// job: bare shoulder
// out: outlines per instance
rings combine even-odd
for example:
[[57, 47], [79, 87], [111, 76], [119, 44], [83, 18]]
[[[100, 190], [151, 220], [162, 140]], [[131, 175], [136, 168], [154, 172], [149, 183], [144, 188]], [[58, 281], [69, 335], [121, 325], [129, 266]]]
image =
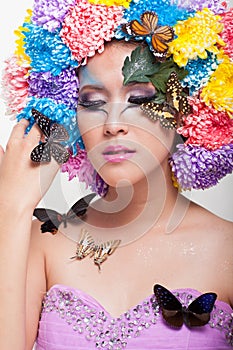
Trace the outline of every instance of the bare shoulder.
[[218, 236], [222, 237], [222, 239], [223, 243], [226, 239], [233, 240], [233, 222], [231, 221], [226, 220], [218, 216], [204, 208], [198, 205], [199, 204], [192, 203], [191, 207], [190, 208], [190, 212], [192, 219], [193, 223], [199, 228], [204, 236], [207, 235], [211, 235], [216, 237]]

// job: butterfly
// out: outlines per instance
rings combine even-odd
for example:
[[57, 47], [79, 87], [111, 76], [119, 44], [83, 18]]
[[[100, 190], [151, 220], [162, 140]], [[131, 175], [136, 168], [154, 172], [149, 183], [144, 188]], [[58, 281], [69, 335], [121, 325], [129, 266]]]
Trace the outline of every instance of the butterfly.
[[63, 223], [65, 228], [67, 226], [67, 222], [77, 222], [78, 218], [83, 216], [86, 212], [87, 209], [90, 202], [96, 195], [97, 194], [91, 193], [78, 201], [71, 207], [67, 213], [68, 214], [61, 214], [54, 210], [41, 208], [36, 208], [33, 213], [34, 216], [42, 222], [44, 222], [41, 226], [41, 231], [42, 233], [47, 232], [51, 232], [52, 234], [56, 234], [61, 223]]
[[156, 13], [152, 11], [145, 11], [140, 17], [141, 23], [135, 19], [127, 23], [122, 25], [122, 30], [126, 33], [132, 36], [137, 37], [150, 37], [154, 56], [163, 61], [166, 57], [168, 49], [168, 42], [172, 41], [174, 37], [174, 31], [172, 27], [168, 26], [158, 26], [158, 17]]
[[161, 103], [157, 103], [153, 101], [141, 104], [140, 108], [141, 108], [149, 118], [155, 121], [160, 119], [160, 124], [164, 127], [169, 129], [178, 128], [181, 124], [181, 120], [183, 116], [189, 114], [191, 109], [186, 95], [182, 95], [183, 89], [179, 81], [177, 74], [174, 72], [172, 72], [169, 77], [166, 86], [166, 91], [165, 102]]
[[189, 327], [202, 326], [208, 323], [210, 319], [210, 314], [214, 306], [217, 295], [211, 292], [202, 294], [189, 304], [188, 307], [183, 306], [179, 300], [168, 290], [164, 287], [158, 284], [154, 285], [154, 292], [159, 305], [162, 311], [162, 315], [165, 321], [171, 326], [179, 328], [185, 323]]
[[62, 164], [66, 162], [69, 158], [70, 154], [64, 146], [60, 144], [60, 142], [69, 140], [69, 135], [65, 127], [57, 123], [51, 123], [50, 119], [48, 118], [40, 112], [35, 109], [32, 109], [32, 114], [36, 123], [45, 136], [45, 142], [42, 142], [33, 149], [30, 156], [32, 161], [37, 162], [50, 162], [52, 156], [56, 160], [58, 164]]
[[111, 240], [100, 244], [96, 244], [94, 240], [88, 231], [84, 228], [81, 231], [81, 235], [79, 241], [78, 240], [75, 256], [74, 256], [69, 259], [75, 259], [80, 260], [84, 258], [89, 255], [94, 258], [94, 265], [95, 263], [98, 267], [100, 271], [101, 268], [100, 264], [101, 265], [108, 257], [109, 256], [114, 253], [114, 252], [121, 242], [121, 240]]

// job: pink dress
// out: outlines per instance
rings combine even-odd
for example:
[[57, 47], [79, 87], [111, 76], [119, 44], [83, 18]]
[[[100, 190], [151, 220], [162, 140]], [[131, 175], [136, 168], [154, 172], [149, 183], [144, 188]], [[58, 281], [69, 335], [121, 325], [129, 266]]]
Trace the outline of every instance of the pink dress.
[[[140, 303], [117, 318], [113, 318], [94, 298], [80, 290], [61, 285], [55, 285], [45, 294], [36, 344], [36, 350], [77, 350], [110, 349], [119, 350], [124, 349], [131, 350], [133, 349], [144, 350], [154, 349], [161, 350], [173, 349], [178, 350], [219, 350], [232, 349], [233, 343], [233, 311], [229, 305], [221, 301], [216, 300], [209, 323], [204, 326], [188, 328], [185, 324], [180, 329], [173, 328], [166, 324], [161, 315], [158, 304], [154, 295], [149, 296]], [[190, 289], [181, 289], [172, 291], [183, 305], [187, 306], [193, 300], [201, 294], [198, 291]]]

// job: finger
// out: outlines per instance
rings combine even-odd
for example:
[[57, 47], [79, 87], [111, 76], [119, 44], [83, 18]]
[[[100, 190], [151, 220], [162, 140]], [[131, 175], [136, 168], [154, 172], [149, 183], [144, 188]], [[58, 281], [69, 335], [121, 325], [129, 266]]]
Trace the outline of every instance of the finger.
[[3, 158], [5, 152], [4, 151], [3, 147], [0, 145], [0, 165], [1, 165]]
[[27, 140], [31, 143], [34, 144], [38, 144], [41, 139], [42, 135], [42, 133], [39, 127], [35, 124], [34, 124], [31, 129], [27, 136]]
[[28, 120], [24, 119], [22, 119], [14, 126], [10, 135], [10, 139], [15, 138], [20, 139], [24, 137], [26, 129], [29, 124]]

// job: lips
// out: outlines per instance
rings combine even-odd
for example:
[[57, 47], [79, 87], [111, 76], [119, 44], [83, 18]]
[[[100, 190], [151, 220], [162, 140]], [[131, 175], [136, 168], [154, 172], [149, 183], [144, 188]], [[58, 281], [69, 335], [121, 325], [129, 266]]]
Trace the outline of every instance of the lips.
[[103, 156], [106, 161], [114, 163], [121, 162], [125, 160], [130, 159], [135, 154], [135, 150], [133, 150], [121, 145], [112, 146], [114, 145], [110, 146], [109, 146], [102, 152]]

